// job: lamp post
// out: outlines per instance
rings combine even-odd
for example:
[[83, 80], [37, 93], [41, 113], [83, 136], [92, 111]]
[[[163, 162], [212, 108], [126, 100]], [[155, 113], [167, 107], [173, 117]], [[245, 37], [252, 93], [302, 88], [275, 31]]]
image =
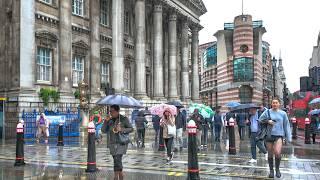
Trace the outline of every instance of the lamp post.
[[276, 72], [275, 71], [277, 63], [277, 58], [276, 60], [274, 56], [272, 60], [272, 65], [273, 79], [273, 95], [275, 98], [276, 94], [276, 77], [275, 76]]
[[83, 81], [82, 81], [78, 83], [78, 85], [80, 96], [80, 115], [82, 122], [81, 121], [80, 134], [80, 144], [83, 145], [87, 142], [86, 135], [87, 126], [89, 121], [89, 109], [87, 96], [88, 94], [88, 84], [87, 84]]

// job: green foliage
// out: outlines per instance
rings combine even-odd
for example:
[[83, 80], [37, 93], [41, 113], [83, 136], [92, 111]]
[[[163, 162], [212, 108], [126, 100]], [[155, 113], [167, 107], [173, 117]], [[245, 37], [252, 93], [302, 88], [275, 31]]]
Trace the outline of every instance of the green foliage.
[[80, 91], [77, 89], [74, 93], [75, 100], [76, 99], [80, 99]]
[[45, 106], [49, 105], [48, 104], [50, 99], [52, 99], [56, 104], [59, 101], [60, 97], [59, 91], [58, 93], [55, 89], [47, 88], [41, 88], [39, 94], [39, 96], [42, 100]]

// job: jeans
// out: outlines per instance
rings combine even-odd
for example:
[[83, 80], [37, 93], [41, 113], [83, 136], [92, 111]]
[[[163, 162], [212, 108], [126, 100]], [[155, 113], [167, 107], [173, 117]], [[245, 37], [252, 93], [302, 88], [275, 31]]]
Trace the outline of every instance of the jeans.
[[220, 140], [221, 129], [221, 125], [219, 124], [215, 124], [215, 140], [218, 141]]
[[114, 171], [122, 171], [123, 167], [122, 162], [122, 156], [124, 155], [119, 154], [121, 155], [115, 155], [113, 156], [114, 164]]
[[245, 126], [238, 126], [239, 136], [241, 140], [244, 138], [245, 130]]
[[99, 139], [100, 130], [101, 130], [103, 124], [101, 123], [99, 124], [97, 124], [96, 127], [96, 132], [95, 133], [96, 139]]
[[203, 126], [205, 127], [203, 127], [202, 140], [202, 145], [207, 145], [208, 143], [207, 144], [208, 140], [208, 127]]
[[168, 157], [172, 157], [172, 149], [173, 139], [175, 138], [172, 137], [170, 138], [166, 138], [164, 139], [166, 148], [167, 148], [167, 155]]
[[257, 133], [255, 132], [251, 132], [250, 141], [251, 145], [251, 149], [252, 159], [256, 159], [256, 145], [262, 153], [266, 154], [267, 152], [266, 148], [263, 141], [259, 140], [260, 141], [256, 141]]
[[180, 147], [181, 149], [183, 146], [183, 128], [180, 128], [176, 130], [176, 139], [175, 143], [176, 141], [175, 146], [176, 148]]
[[201, 144], [201, 142], [202, 130], [197, 129], [197, 135], [196, 133], [197, 138], [196, 136], [197, 140], [197, 146], [199, 147]]
[[142, 142], [142, 145], [144, 145], [145, 135], [145, 129], [138, 129], [137, 132], [138, 136], [138, 140]]

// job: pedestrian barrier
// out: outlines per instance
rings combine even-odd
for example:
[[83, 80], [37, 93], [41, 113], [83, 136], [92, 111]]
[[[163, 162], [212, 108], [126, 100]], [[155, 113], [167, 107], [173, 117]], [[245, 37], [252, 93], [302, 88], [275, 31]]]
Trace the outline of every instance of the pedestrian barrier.
[[[79, 108], [77, 112], [71, 112], [69, 108], [66, 112], [60, 112], [58, 111], [54, 112], [45, 110], [44, 113], [48, 118], [50, 122], [49, 129], [49, 137], [58, 137], [59, 131], [59, 123], [61, 123], [55, 120], [60, 118], [57, 117], [61, 117], [61, 119], [64, 119], [63, 132], [63, 136], [66, 137], [78, 137], [79, 135], [80, 117]], [[25, 124], [25, 138], [35, 138], [37, 133], [37, 129], [36, 125], [37, 117], [38, 119], [41, 113], [42, 112], [38, 112], [35, 110], [31, 112], [25, 112], [23, 109], [22, 117], [19, 119], [23, 119]]]

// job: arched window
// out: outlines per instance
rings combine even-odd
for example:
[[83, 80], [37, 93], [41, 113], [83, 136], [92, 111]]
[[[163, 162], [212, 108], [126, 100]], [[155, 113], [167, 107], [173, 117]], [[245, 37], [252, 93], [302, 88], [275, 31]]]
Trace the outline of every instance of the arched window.
[[239, 90], [239, 93], [240, 103], [244, 104], [247, 103], [251, 103], [252, 101], [253, 91], [251, 87], [246, 85], [245, 86], [241, 86]]

